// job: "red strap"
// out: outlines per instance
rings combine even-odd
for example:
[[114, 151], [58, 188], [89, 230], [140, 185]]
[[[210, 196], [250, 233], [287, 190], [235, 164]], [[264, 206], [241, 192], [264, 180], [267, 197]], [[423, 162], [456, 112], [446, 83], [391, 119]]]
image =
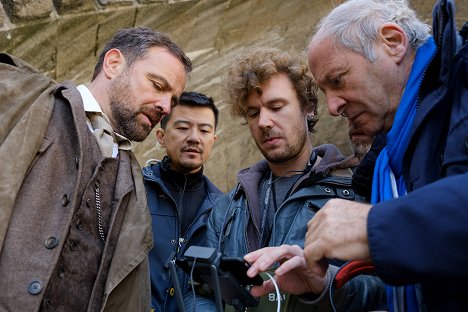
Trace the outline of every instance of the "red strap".
[[368, 262], [360, 260], [354, 260], [356, 261], [351, 261], [342, 266], [336, 275], [334, 281], [336, 290], [340, 288], [350, 280], [354, 277], [361, 274], [367, 274], [376, 272], [376, 267], [372, 262]]

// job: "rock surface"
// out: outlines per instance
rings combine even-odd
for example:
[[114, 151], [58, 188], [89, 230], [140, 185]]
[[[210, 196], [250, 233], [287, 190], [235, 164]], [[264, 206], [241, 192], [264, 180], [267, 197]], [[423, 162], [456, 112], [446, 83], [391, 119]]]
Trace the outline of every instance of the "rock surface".
[[[73, 80], [79, 83], [87, 83], [91, 77], [96, 57], [105, 42], [121, 27], [146, 26], [168, 33], [188, 54], [195, 65], [187, 89], [202, 92], [213, 97], [220, 110], [220, 120], [217, 132], [218, 136], [211, 158], [206, 164], [205, 173], [225, 192], [236, 183], [236, 172], [262, 158], [249, 134], [248, 127], [229, 115], [229, 110], [220, 99], [219, 83], [222, 69], [234, 57], [252, 47], [272, 46], [284, 49], [304, 50], [318, 20], [327, 12], [342, 1], [332, 0], [112, 0], [1, 0], [0, 11], [0, 50], [19, 56], [58, 81]], [[319, 111], [319, 121], [312, 139], [314, 145], [333, 142], [346, 154], [350, 152], [347, 136], [345, 119], [329, 117], [321, 95]], [[142, 166], [149, 159], [162, 157], [164, 152], [156, 148], [154, 131], [145, 141], [134, 145], [134, 150]], [[421, 0], [411, 0], [412, 5], [424, 20], [430, 23], [433, 1]], [[468, 0], [457, 0], [457, 21], [459, 25], [468, 18]]]

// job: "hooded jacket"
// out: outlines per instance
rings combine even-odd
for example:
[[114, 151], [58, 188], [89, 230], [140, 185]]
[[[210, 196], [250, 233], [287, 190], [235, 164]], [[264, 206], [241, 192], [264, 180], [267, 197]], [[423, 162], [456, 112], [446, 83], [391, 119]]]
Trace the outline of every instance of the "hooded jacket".
[[[238, 175], [238, 185], [229, 193], [219, 200], [214, 208], [209, 220], [207, 232], [207, 246], [219, 249], [224, 257], [241, 257], [250, 252], [268, 246], [279, 246], [283, 244], [298, 245], [303, 248], [308, 222], [323, 205], [331, 198], [341, 198], [355, 201], [356, 197], [351, 186], [351, 170], [349, 166], [349, 160], [342, 155], [334, 145], [326, 144], [313, 149], [310, 159], [310, 164], [303, 175], [293, 186], [289, 196], [284, 201], [275, 213], [269, 241], [266, 246], [260, 245], [260, 236], [259, 232], [260, 224], [258, 213], [260, 206], [258, 194], [258, 186], [260, 181], [270, 169], [266, 160], [262, 160], [251, 167], [241, 170]], [[336, 307], [346, 307], [346, 311], [361, 311], [379, 307], [384, 300], [384, 289], [383, 284], [378, 278], [370, 276], [362, 276], [353, 280], [335, 294], [334, 302]], [[329, 311], [328, 289], [338, 267], [330, 266], [330, 271], [328, 275], [328, 284], [323, 293], [305, 304], [298, 302], [295, 296], [289, 296], [286, 311]], [[259, 310], [266, 310], [265, 305]], [[264, 300], [274, 301], [269, 298]]]

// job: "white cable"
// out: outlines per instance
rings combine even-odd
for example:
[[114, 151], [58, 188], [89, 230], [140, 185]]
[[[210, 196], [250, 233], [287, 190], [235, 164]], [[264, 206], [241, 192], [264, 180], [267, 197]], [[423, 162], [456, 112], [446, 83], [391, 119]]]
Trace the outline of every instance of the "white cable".
[[196, 294], [194, 284], [195, 283], [193, 278], [193, 274], [197, 259], [196, 256], [193, 261], [192, 267], [190, 273], [191, 286], [193, 295], [193, 311], [195, 312], [196, 310]]
[[281, 308], [281, 296], [278, 285], [277, 284], [274, 278], [270, 273], [266, 272], [265, 272], [270, 279], [273, 283], [276, 291], [277, 297], [277, 312], [280, 312]]

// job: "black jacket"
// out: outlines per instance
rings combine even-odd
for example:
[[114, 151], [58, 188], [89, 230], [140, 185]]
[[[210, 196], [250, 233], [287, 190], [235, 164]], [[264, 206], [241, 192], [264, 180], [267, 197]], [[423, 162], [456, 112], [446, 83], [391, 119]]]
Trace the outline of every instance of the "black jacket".
[[[143, 174], [148, 200], [148, 206], [151, 214], [154, 243], [154, 247], [149, 253], [149, 257], [151, 280], [152, 307], [158, 312], [167, 311], [178, 311], [176, 299], [169, 272], [168, 262], [181, 257], [190, 245], [204, 245], [205, 241], [206, 225], [210, 212], [217, 198], [221, 196], [222, 192], [205, 176], [201, 177], [204, 181], [206, 197], [202, 204], [197, 209], [196, 216], [185, 233], [180, 233], [179, 210], [180, 208], [168, 189], [165, 182], [161, 177], [161, 162], [143, 167]], [[182, 270], [178, 268], [177, 272], [181, 289], [184, 294], [190, 291], [188, 282], [189, 278]]]

